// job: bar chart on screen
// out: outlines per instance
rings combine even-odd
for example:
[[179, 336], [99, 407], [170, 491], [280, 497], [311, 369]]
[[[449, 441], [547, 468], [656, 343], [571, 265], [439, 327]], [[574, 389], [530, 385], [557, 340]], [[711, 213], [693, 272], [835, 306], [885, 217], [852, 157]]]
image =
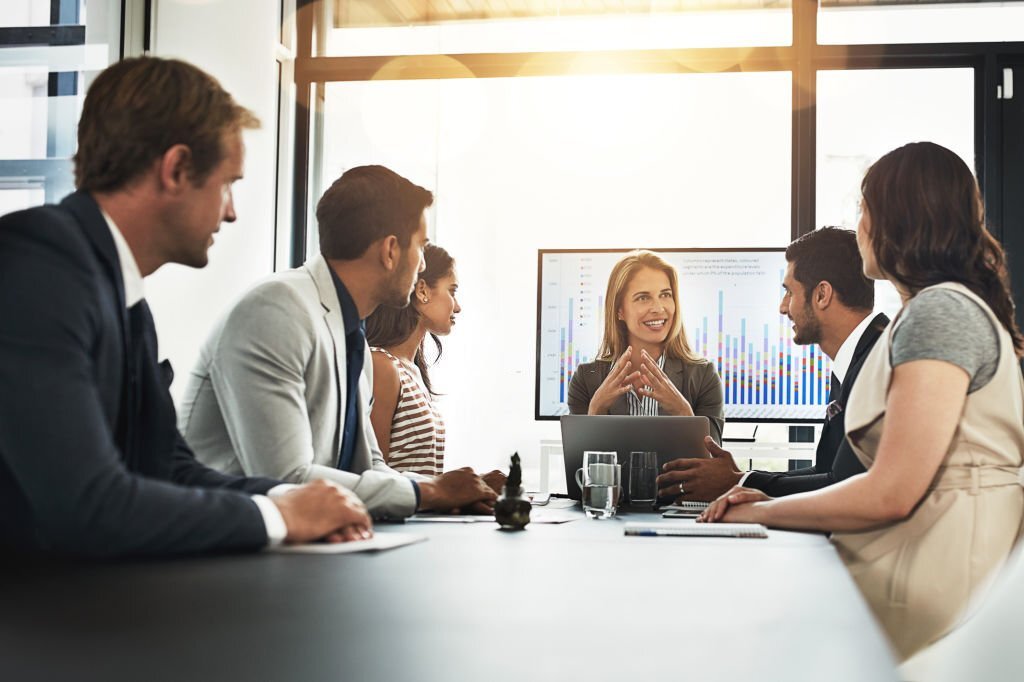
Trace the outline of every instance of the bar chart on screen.
[[[680, 275], [677, 313], [681, 314], [689, 344], [694, 353], [714, 364], [724, 384], [726, 418], [735, 420], [786, 421], [819, 419], [828, 401], [830, 362], [817, 346], [794, 344], [791, 320], [778, 312], [786, 263], [783, 249], [722, 250], [658, 250], [659, 254], [675, 267]], [[604, 331], [606, 289], [609, 273], [626, 251], [541, 251], [539, 256], [538, 365], [537, 417], [555, 417], [568, 412], [566, 401], [568, 386], [579, 365], [594, 360]]]

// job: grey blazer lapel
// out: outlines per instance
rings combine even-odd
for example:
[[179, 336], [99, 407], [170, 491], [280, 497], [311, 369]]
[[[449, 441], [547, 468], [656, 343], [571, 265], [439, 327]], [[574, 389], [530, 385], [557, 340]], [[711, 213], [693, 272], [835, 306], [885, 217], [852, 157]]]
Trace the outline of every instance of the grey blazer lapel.
[[340, 453], [340, 441], [342, 433], [342, 420], [345, 413], [345, 401], [349, 398], [345, 394], [346, 348], [344, 328], [337, 292], [331, 276], [328, 264], [322, 255], [318, 255], [307, 262], [306, 267], [317, 289], [320, 303], [324, 310], [324, 321], [332, 341], [334, 356], [334, 368], [338, 410], [335, 416], [335, 435], [333, 439], [335, 451]]
[[685, 364], [680, 358], [666, 357], [663, 370], [675, 386], [682, 392], [685, 372]]
[[626, 394], [623, 394], [616, 399], [609, 408], [608, 414], [613, 415], [630, 415], [629, 408], [628, 398]]
[[[684, 383], [686, 372], [684, 361], [678, 358], [670, 357], [666, 357], [665, 360], [663, 370], [673, 385], [685, 396], [689, 393], [684, 387]], [[659, 404], [659, 414], [661, 414], [661, 407]]]

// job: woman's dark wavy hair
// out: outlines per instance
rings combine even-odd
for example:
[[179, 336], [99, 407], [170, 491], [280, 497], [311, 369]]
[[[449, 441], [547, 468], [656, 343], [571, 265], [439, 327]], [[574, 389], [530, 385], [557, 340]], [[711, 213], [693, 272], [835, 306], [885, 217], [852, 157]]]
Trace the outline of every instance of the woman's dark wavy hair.
[[948, 281], [961, 283], [985, 301], [1011, 336], [1018, 357], [1024, 355], [1024, 338], [1016, 325], [1004, 250], [986, 228], [981, 194], [974, 176], [962, 159], [948, 149], [930, 142], [918, 142], [906, 145], [888, 153], [873, 164], [863, 179], [861, 190], [870, 223], [872, 249], [879, 268], [886, 276], [895, 280], [913, 295], [928, 286]]
[[[421, 316], [414, 304], [416, 293], [414, 289], [407, 306], [400, 308], [381, 306], [366, 319], [366, 332], [369, 345], [377, 347], [392, 347], [406, 341], [416, 328]], [[453, 273], [454, 260], [443, 247], [428, 243], [424, 250], [425, 269], [419, 274], [418, 279], [423, 281], [432, 289], [441, 279]], [[431, 395], [438, 395], [432, 388], [422, 342], [414, 357], [414, 362], [419, 369], [425, 386]], [[429, 333], [436, 347], [437, 353], [432, 364], [439, 360], [443, 349], [441, 341], [437, 335]]]

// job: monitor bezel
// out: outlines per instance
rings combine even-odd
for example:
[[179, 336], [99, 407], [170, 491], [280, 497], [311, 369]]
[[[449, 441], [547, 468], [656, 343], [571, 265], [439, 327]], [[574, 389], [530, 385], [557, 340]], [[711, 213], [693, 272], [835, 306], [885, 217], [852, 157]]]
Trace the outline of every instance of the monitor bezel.
[[[558, 421], [561, 416], [539, 415], [540, 391], [540, 373], [541, 355], [540, 350], [542, 331], [541, 323], [542, 313], [541, 309], [543, 260], [546, 255], [570, 253], [574, 254], [627, 253], [638, 248], [605, 248], [593, 249], [548, 248], [538, 249], [537, 270], [535, 356], [534, 370], [535, 378], [534, 421]], [[744, 253], [785, 252], [786, 247], [723, 247], [665, 248], [637, 247], [642, 249], [660, 253]], [[811, 418], [727, 418], [728, 422], [745, 423], [808, 424], [819, 424], [823, 420]]]

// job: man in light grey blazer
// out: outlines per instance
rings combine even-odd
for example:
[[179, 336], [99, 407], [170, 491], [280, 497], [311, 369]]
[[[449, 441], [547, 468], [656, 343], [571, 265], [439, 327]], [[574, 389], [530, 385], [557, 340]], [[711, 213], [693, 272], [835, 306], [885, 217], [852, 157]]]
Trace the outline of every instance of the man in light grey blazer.
[[419, 510], [446, 511], [469, 506], [483, 512], [492, 506], [496, 493], [468, 468], [449, 472], [435, 478], [397, 473], [386, 465], [370, 424], [372, 369], [362, 321], [380, 305], [406, 306], [423, 263], [422, 250], [427, 241], [425, 211], [433, 202], [432, 194], [382, 166], [366, 166], [349, 170], [326, 191], [317, 207], [321, 252], [299, 268], [271, 276], [244, 295], [214, 328], [191, 375], [179, 419], [180, 429], [202, 463], [225, 472], [267, 475], [295, 483], [324, 478], [355, 491], [375, 518], [403, 518]]

